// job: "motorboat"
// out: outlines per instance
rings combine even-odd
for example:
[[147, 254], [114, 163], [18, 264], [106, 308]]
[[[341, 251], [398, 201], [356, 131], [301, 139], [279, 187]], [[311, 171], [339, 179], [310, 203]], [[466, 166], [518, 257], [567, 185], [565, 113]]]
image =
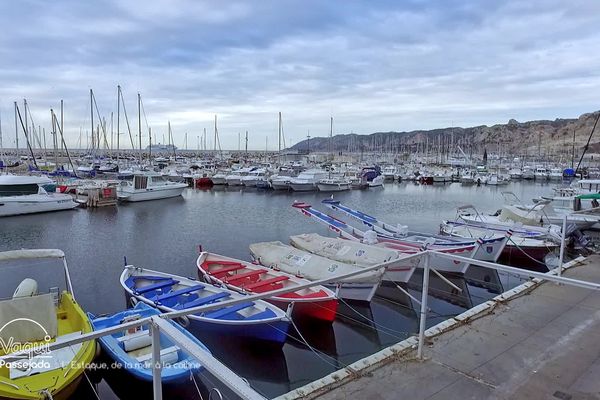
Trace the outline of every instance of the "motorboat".
[[317, 184], [321, 179], [326, 179], [328, 174], [326, 171], [319, 169], [310, 169], [300, 173], [298, 176], [289, 180], [289, 187], [294, 191], [314, 191], [318, 190]]
[[317, 184], [318, 190], [324, 192], [336, 192], [348, 190], [352, 189], [352, 184], [350, 180], [342, 177], [331, 177], [329, 178], [321, 179]]
[[268, 178], [266, 169], [260, 168], [261, 169], [256, 169], [250, 172], [246, 175], [241, 177], [241, 184], [246, 187], [258, 187], [256, 186], [263, 182], [268, 182]]
[[9, 216], [36, 213], [66, 210], [74, 209], [78, 205], [69, 194], [58, 193], [48, 193], [42, 186], [55, 183], [47, 177], [35, 176], [0, 175], [0, 216]]
[[117, 195], [120, 201], [134, 202], [164, 199], [181, 196], [184, 190], [189, 185], [181, 182], [173, 182], [161, 175], [156, 173], [136, 173], [131, 181], [122, 181], [118, 188]]

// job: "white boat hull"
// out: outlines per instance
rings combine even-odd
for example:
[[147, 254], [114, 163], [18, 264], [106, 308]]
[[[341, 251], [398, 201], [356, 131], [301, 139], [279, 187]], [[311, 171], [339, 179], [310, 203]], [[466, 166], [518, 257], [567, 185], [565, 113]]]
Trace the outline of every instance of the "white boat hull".
[[57, 211], [68, 210], [77, 207], [77, 203], [73, 201], [70, 195], [60, 194], [49, 195], [29, 195], [4, 197], [0, 198], [0, 217], [38, 213]]
[[338, 298], [349, 300], [361, 301], [370, 302], [374, 296], [379, 285], [380, 284], [359, 284], [356, 283], [352, 284], [343, 284], [339, 285], [333, 284], [326, 284], [325, 286], [330, 289], [336, 292]]
[[336, 192], [350, 190], [351, 188], [351, 184], [342, 184], [344, 183], [336, 184], [327, 184], [319, 183], [318, 185], [317, 183], [318, 190], [324, 192]]
[[288, 182], [280, 181], [271, 181], [271, 187], [275, 190], [289, 190], [289, 184]]
[[315, 191], [318, 189], [316, 184], [314, 183], [290, 183], [289, 186], [293, 191], [304, 192], [311, 191]]
[[156, 200], [177, 197], [182, 195], [183, 191], [188, 185], [178, 185], [175, 187], [159, 187], [155, 188], [139, 189], [132, 192], [128, 191], [119, 191], [118, 196], [119, 200], [130, 202], [134, 202]]

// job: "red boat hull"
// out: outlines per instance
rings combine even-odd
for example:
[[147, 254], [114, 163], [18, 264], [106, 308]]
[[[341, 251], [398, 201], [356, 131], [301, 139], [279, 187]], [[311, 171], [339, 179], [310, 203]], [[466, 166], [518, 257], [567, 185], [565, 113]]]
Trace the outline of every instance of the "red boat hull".
[[[292, 311], [292, 318], [305, 319], [316, 319], [325, 322], [333, 322], [336, 316], [338, 305], [337, 299], [328, 299], [330, 300], [303, 302], [295, 302]], [[290, 303], [275, 300], [265, 299], [268, 301], [285, 310]]]

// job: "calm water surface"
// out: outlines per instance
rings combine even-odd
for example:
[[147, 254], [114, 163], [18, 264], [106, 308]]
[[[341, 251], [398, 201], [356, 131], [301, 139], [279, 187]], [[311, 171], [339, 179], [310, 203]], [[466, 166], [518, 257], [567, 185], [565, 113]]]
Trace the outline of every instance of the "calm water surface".
[[[327, 233], [326, 228], [313, 222], [291, 207], [293, 200], [307, 201], [323, 211], [334, 212], [318, 205], [325, 195], [317, 193], [287, 193], [238, 189], [216, 188], [208, 191], [187, 189], [182, 198], [122, 205], [117, 208], [94, 209], [4, 218], [0, 219], [0, 251], [22, 248], [61, 248], [66, 254], [78, 300], [85, 310], [98, 314], [117, 312], [127, 306], [118, 279], [126, 256], [128, 263], [185, 276], [196, 276], [195, 261], [199, 244], [206, 250], [249, 261], [248, 245], [255, 242], [279, 240], [285, 243], [290, 235], [309, 232]], [[393, 285], [386, 285], [379, 290], [375, 301], [368, 305], [358, 303], [342, 304], [339, 318], [331, 325], [301, 325], [281, 350], [215, 338], [206, 341], [213, 353], [231, 368], [249, 380], [254, 388], [271, 397], [298, 387], [403, 339], [418, 330], [418, 305], [414, 304]], [[441, 220], [454, 218], [458, 206], [472, 203], [482, 212], [496, 211], [503, 204], [502, 191], [511, 191], [525, 201], [542, 194], [552, 193], [550, 184], [515, 183], [502, 187], [473, 186], [467, 187], [456, 184], [422, 186], [411, 183], [387, 184], [385, 188], [339, 193], [336, 198], [351, 206], [387, 222], [407, 225], [414, 230], [437, 232]], [[474, 271], [466, 280], [454, 278], [453, 282], [463, 289], [463, 293], [454, 293], [449, 286], [433, 278], [430, 305], [433, 311], [428, 323], [432, 325], [488, 299], [497, 293], [519, 283], [516, 277]], [[139, 392], [150, 393], [149, 385], [132, 385], [125, 375], [111, 373], [91, 373], [93, 382], [102, 381], [98, 388], [103, 398], [139, 398]], [[192, 383], [171, 389], [170, 398], [199, 398]], [[421, 274], [417, 274], [406, 287], [414, 296], [419, 296]], [[96, 398], [92, 391], [81, 388], [78, 398]], [[201, 376], [206, 387], [213, 387], [211, 376]], [[342, 215], [337, 215], [340, 219], [360, 226]], [[304, 340], [311, 344], [312, 349], [305, 345]]]

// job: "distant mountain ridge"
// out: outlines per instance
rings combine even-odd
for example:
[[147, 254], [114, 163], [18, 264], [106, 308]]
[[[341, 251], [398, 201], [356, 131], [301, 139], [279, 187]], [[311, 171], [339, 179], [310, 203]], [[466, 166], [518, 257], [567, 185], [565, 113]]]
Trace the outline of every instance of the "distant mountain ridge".
[[[577, 151], [585, 146], [595, 121], [600, 111], [583, 114], [577, 118], [570, 119], [540, 120], [521, 122], [511, 119], [506, 124], [486, 125], [464, 128], [452, 127], [429, 130], [422, 130], [395, 132], [377, 132], [365, 135], [351, 134], [337, 134], [331, 140], [327, 137], [314, 137], [295, 144], [291, 149], [305, 151], [310, 147], [310, 152], [390, 152], [413, 151], [427, 147], [430, 149], [443, 148], [447, 149], [453, 146], [460, 145], [464, 150], [481, 151], [485, 148], [489, 151], [498, 151], [512, 155], [533, 154], [547, 155], [554, 154], [570, 154], [573, 142], [573, 134], [575, 134], [575, 147]], [[600, 134], [598, 125], [590, 143], [590, 152], [600, 152]]]

